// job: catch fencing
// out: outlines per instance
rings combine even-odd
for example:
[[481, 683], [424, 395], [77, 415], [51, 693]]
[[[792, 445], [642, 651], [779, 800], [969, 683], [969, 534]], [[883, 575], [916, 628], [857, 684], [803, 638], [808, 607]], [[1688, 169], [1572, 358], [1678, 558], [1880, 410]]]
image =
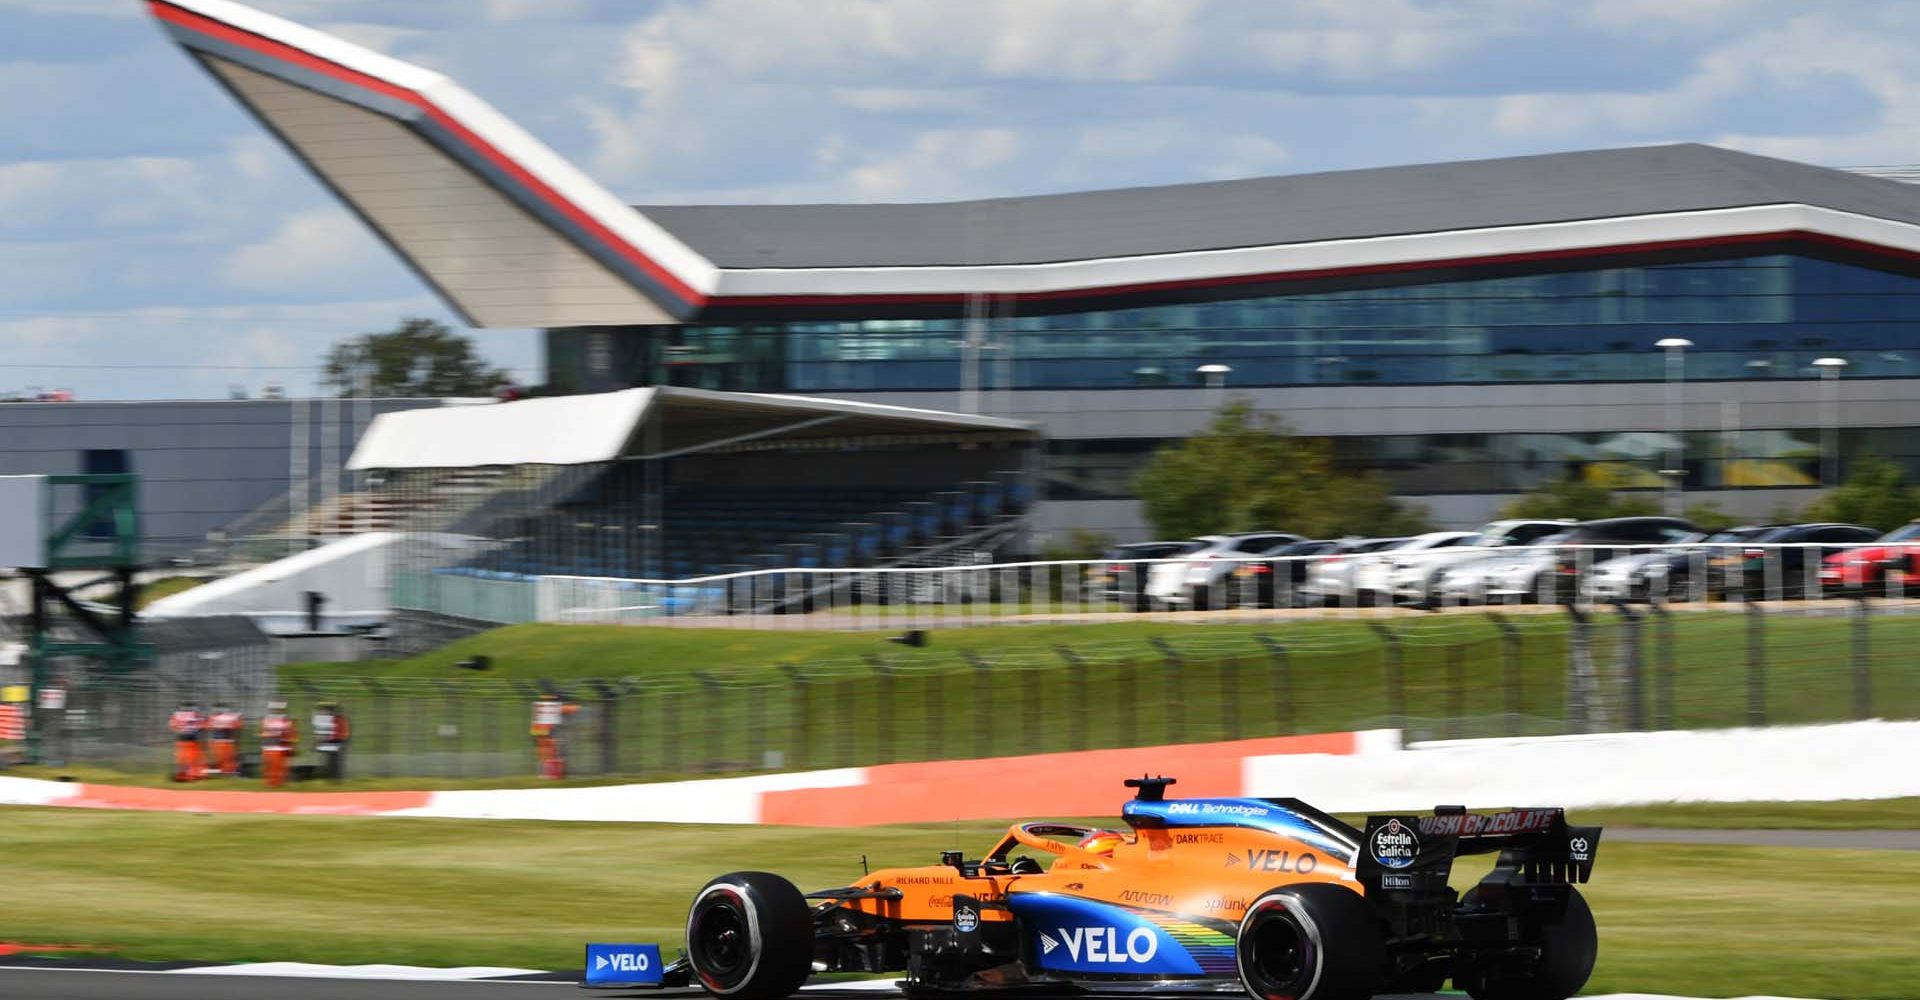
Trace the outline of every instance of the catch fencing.
[[[1885, 613], [1872, 601], [1834, 602], [1829, 615], [1780, 612], [1753, 601], [1735, 609], [1541, 607], [1461, 613], [1162, 628], [1150, 621], [1123, 637], [1049, 645], [969, 644], [964, 633], [939, 633], [925, 649], [878, 642], [870, 655], [775, 666], [653, 671], [636, 662], [630, 675], [586, 680], [512, 680], [479, 675], [439, 678], [292, 676], [279, 689], [303, 723], [322, 700], [338, 703], [354, 725], [346, 765], [350, 776], [480, 779], [536, 774], [531, 706], [544, 690], [579, 706], [561, 729], [573, 774], [649, 780], [1210, 741], [1369, 728], [1402, 728], [1409, 739], [1520, 736], [1644, 729], [1720, 727], [1920, 716], [1920, 672], [1913, 667], [1920, 617]], [[142, 764], [162, 774], [168, 744], [161, 719], [152, 719]], [[303, 744], [300, 762], [316, 759]]]

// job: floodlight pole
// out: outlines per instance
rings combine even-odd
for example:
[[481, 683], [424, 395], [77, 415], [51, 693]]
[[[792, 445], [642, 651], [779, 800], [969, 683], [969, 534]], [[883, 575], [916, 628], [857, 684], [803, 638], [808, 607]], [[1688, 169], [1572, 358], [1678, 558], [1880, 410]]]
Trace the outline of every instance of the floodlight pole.
[[1666, 365], [1664, 420], [1669, 439], [1661, 475], [1664, 481], [1665, 511], [1668, 516], [1680, 517], [1684, 511], [1685, 446], [1680, 420], [1681, 391], [1684, 378], [1685, 350], [1694, 344], [1685, 338], [1664, 338], [1654, 346], [1665, 351]]

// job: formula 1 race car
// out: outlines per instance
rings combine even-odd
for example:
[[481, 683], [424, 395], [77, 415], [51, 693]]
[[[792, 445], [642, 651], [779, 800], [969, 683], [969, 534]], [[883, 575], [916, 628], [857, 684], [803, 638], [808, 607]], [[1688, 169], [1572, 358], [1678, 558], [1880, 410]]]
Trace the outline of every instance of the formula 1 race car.
[[[1572, 883], [1588, 881], [1601, 830], [1568, 825], [1560, 808], [1471, 813], [1460, 807], [1439, 807], [1430, 815], [1374, 815], [1361, 830], [1295, 799], [1164, 799], [1171, 777], [1127, 780], [1139, 792], [1122, 810], [1129, 833], [1048, 822], [1016, 824], [980, 861], [945, 852], [938, 865], [876, 871], [847, 887], [803, 894], [783, 877], [763, 872], [735, 872], [709, 881], [690, 906], [680, 978], [695, 978], [713, 995], [744, 1000], [775, 1000], [794, 992], [812, 972], [905, 972], [901, 986], [910, 996], [974, 992], [1069, 993], [1133, 988], [1218, 990], [1242, 987], [1257, 1000], [1347, 1000], [1385, 992], [1431, 992], [1450, 979], [1476, 1000], [1564, 1000], [1586, 983], [1596, 955], [1596, 929], [1590, 910]], [[1492, 871], [1462, 896], [1447, 885], [1456, 855], [1499, 852]]]

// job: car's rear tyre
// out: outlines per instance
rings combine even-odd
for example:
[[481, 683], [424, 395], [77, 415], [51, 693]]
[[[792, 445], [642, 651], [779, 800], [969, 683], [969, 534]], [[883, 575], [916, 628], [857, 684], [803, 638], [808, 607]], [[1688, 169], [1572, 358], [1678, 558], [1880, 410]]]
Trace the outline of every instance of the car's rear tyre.
[[1355, 1000], [1372, 996], [1383, 984], [1384, 949], [1381, 928], [1359, 893], [1334, 884], [1305, 884], [1276, 889], [1263, 895], [1249, 907], [1239, 929], [1236, 952], [1241, 980], [1253, 1000]]
[[698, 980], [713, 995], [746, 1000], [779, 1000], [797, 991], [811, 971], [813, 944], [812, 918], [804, 896], [792, 883], [775, 874], [747, 871], [727, 874], [710, 881], [696, 896], [689, 913], [686, 933], [689, 961]]
[[[1456, 987], [1464, 989], [1473, 1000], [1565, 1000], [1579, 991], [1589, 978], [1597, 955], [1597, 930], [1591, 911], [1579, 892], [1572, 888], [1562, 920], [1555, 924], [1539, 923], [1522, 927], [1523, 940], [1539, 944], [1540, 952], [1525, 969], [1517, 972], [1494, 965], [1465, 965], [1454, 974]], [[1474, 894], [1471, 890], [1461, 902], [1471, 907]]]

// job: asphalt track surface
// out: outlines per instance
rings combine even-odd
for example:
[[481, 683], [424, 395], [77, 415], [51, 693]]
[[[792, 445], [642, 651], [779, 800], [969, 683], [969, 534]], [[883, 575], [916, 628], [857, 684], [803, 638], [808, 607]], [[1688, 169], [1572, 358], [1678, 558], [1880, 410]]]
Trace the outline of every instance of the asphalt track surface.
[[1852, 830], [1625, 828], [1608, 827], [1603, 835], [1607, 841], [1680, 844], [1785, 847], [1866, 850], [1920, 850], [1920, 829]]

